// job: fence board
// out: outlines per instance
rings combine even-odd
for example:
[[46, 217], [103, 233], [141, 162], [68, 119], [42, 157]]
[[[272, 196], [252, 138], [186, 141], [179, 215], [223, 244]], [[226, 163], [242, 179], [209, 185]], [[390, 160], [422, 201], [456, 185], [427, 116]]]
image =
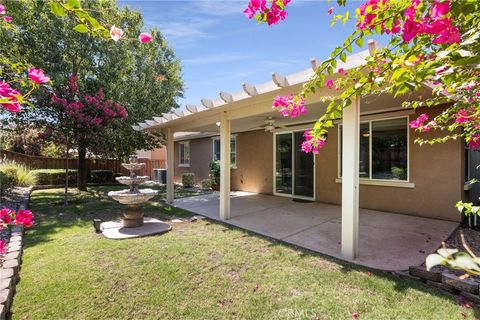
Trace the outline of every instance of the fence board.
[[[21, 163], [32, 169], [65, 169], [67, 160], [59, 158], [52, 158], [36, 156], [32, 156], [5, 150], [0, 150], [0, 158]], [[127, 175], [130, 172], [121, 166], [122, 161], [115, 159], [87, 159], [87, 166], [88, 170], [110, 170]], [[153, 180], [153, 169], [166, 168], [166, 164], [164, 160], [139, 159], [138, 161], [146, 164], [144, 168], [137, 174], [149, 176]], [[69, 169], [78, 169], [78, 163], [77, 159], [69, 159]]]

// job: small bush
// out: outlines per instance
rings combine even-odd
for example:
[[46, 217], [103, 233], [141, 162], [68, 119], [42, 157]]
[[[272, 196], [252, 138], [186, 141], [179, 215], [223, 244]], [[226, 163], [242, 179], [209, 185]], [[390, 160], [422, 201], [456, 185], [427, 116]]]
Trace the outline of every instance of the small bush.
[[90, 181], [93, 183], [99, 183], [112, 182], [114, 179], [114, 172], [111, 170], [91, 170], [90, 177]]
[[406, 169], [401, 168], [397, 167], [392, 167], [391, 171], [392, 173], [393, 178], [399, 180], [407, 180], [407, 174]]
[[188, 188], [190, 188], [194, 186], [194, 177], [195, 177], [194, 173], [186, 173], [182, 174], [182, 183], [183, 187]]
[[0, 197], [4, 196], [6, 191], [12, 187], [14, 186], [13, 183], [12, 179], [6, 174], [5, 173], [0, 171]]
[[201, 188], [204, 190], [210, 190], [212, 185], [212, 183], [211, 179], [205, 179], [201, 180]]
[[[65, 169], [38, 169], [36, 170], [32, 170], [32, 172], [35, 176], [37, 180], [36, 185], [65, 185]], [[69, 180], [69, 185], [73, 185], [77, 183], [77, 169], [70, 169], [68, 174]]]
[[210, 168], [209, 174], [211, 181], [212, 184], [214, 184], [218, 185], [220, 182], [220, 163], [217, 159], [217, 161], [212, 161], [209, 165], [209, 170]]
[[7, 176], [8, 181], [10, 185], [9, 188], [15, 186], [27, 187], [35, 185], [36, 181], [35, 177], [30, 169], [26, 166], [22, 164], [17, 163], [14, 161], [2, 161], [0, 164], [0, 171]]

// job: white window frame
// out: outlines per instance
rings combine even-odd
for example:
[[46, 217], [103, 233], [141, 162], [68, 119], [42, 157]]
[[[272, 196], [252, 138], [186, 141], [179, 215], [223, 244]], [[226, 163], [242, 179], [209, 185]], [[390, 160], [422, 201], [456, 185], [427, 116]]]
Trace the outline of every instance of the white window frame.
[[[316, 201], [316, 166], [317, 156], [313, 153], [313, 196], [309, 197], [297, 195], [294, 194], [295, 186], [295, 182], [294, 169], [292, 172], [292, 194], [280, 193], [277, 192], [276, 179], [276, 162], [277, 138], [276, 140], [277, 135], [286, 134], [292, 134], [292, 143], [294, 138], [293, 133], [305, 131], [305, 129], [292, 128], [292, 129], [285, 130], [273, 132], [273, 191], [272, 189], [274, 195], [283, 197], [299, 199], [314, 201]], [[295, 155], [292, 149], [292, 168], [295, 168]], [[311, 130], [312, 128], [310, 125], [305, 128]], [[292, 147], [293, 150], [293, 144]]]
[[[399, 116], [395, 117], [376, 118], [367, 120], [360, 121], [360, 123], [368, 123], [370, 135], [369, 136], [369, 178], [363, 177], [359, 177], [360, 184], [372, 185], [393, 186], [412, 188], [415, 186], [410, 180], [410, 137], [409, 120], [409, 116]], [[406, 119], [407, 139], [407, 180], [378, 179], [372, 178], [372, 122], [382, 121], [389, 120], [398, 119], [402, 118]], [[341, 157], [342, 153], [341, 142], [341, 129], [342, 123], [339, 121], [337, 131], [338, 129], [338, 137], [337, 160], [337, 177], [336, 182], [341, 184], [342, 178], [340, 173], [341, 171]]]
[[[231, 161], [231, 168], [236, 169], [237, 167], [237, 135], [235, 134], [230, 136], [230, 158], [233, 153], [234, 155], [234, 160], [236, 161]], [[212, 161], [219, 160], [220, 159], [215, 159], [215, 141], [220, 141], [220, 137], [212, 137]], [[235, 148], [232, 148], [231, 145], [232, 138], [235, 142]]]
[[[179, 162], [178, 166], [181, 167], [190, 167], [190, 141], [180, 141], [182, 142], [178, 142], [179, 148]], [[188, 152], [188, 159], [183, 159], [184, 161], [182, 162], [182, 147], [185, 148], [187, 148]], [[184, 153], [185, 155], [185, 151], [184, 149]]]

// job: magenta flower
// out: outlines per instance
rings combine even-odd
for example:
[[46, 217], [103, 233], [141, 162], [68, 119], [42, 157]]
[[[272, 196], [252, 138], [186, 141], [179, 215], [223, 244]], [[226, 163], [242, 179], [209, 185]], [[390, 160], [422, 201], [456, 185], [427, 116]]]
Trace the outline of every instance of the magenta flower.
[[334, 9], [335, 8], [331, 7], [327, 10], [328, 15], [331, 15], [333, 13]]
[[21, 108], [20, 103], [19, 105], [17, 96], [21, 96], [21, 94], [16, 90], [12, 88], [11, 88], [9, 84], [1, 80], [0, 85], [0, 98], [5, 99], [8, 101], [6, 102], [0, 103], [0, 105], [9, 111], [12, 112], [17, 113], [15, 112], [20, 112]]
[[12, 21], [12, 18], [9, 16], [5, 16], [4, 15], [3, 20], [8, 23]]
[[28, 75], [31, 81], [36, 82], [34, 83], [40, 84], [45, 83], [50, 81], [50, 78], [44, 74], [43, 70], [40, 69], [30, 68], [28, 70]]
[[0, 4], [0, 15], [2, 15], [6, 14], [6, 11], [5, 6]]
[[467, 142], [468, 149], [469, 148], [473, 150], [477, 150], [480, 149], [480, 134], [478, 133], [474, 133], [469, 139]]
[[124, 31], [121, 29], [114, 26], [116, 25], [112, 25], [111, 29], [110, 30], [110, 35], [111, 39], [115, 41], [116, 42], [120, 40], [123, 36], [124, 35]]
[[308, 112], [304, 105], [305, 101], [303, 97], [299, 96], [295, 96], [291, 94], [287, 96], [279, 96], [275, 97], [272, 108], [280, 108], [279, 112], [285, 117], [295, 118], [300, 115]]
[[425, 114], [421, 114], [418, 118], [414, 120], [409, 123], [410, 128], [414, 129], [418, 129], [418, 128], [422, 127], [425, 122], [426, 121], [428, 120], [428, 116], [424, 113]]
[[450, 12], [450, 1], [447, 1], [441, 2], [437, 0], [436, 0], [434, 5], [432, 7], [430, 15], [430, 18], [435, 19], [441, 18]]
[[324, 137], [316, 137], [312, 130], [306, 130], [303, 135], [305, 137], [305, 141], [302, 143], [301, 148], [303, 152], [308, 153], [312, 153], [317, 154], [319, 153], [319, 149], [323, 148], [325, 146], [326, 142]]
[[147, 32], [144, 32], [139, 35], [139, 39], [140, 43], [144, 44], [145, 43], [151, 42], [153, 39], [152, 35], [151, 34]]
[[468, 122], [477, 120], [476, 112], [475, 109], [471, 108], [467, 108], [469, 109], [462, 109], [458, 111], [455, 115], [455, 122], [461, 124]]
[[345, 70], [343, 68], [339, 68], [338, 71], [339, 74], [343, 75], [345, 72]]
[[31, 227], [33, 224], [34, 223], [33, 216], [32, 212], [29, 210], [19, 210], [15, 218], [15, 224], [20, 225], [22, 225], [27, 228]]
[[332, 89], [334, 86], [334, 81], [330, 79], [325, 82], [325, 87], [329, 89]]

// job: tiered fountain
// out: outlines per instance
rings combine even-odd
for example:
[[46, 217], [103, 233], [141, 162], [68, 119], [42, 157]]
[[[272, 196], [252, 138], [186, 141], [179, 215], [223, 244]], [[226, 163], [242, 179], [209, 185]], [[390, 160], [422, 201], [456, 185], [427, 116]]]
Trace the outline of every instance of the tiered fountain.
[[136, 172], [144, 168], [145, 163], [138, 163], [137, 157], [131, 157], [129, 163], [123, 163], [122, 166], [126, 169], [130, 171], [130, 175], [115, 178], [120, 183], [129, 186], [129, 189], [117, 191], [110, 191], [107, 195], [122, 204], [127, 205], [127, 207], [123, 214], [123, 218], [121, 222], [116, 221], [104, 222], [101, 226], [101, 230], [106, 237], [116, 239], [138, 237], [152, 234], [165, 232], [171, 229], [170, 225], [156, 219], [150, 218], [144, 218], [143, 211], [141, 205], [153, 198], [158, 192], [152, 189], [139, 189], [139, 186], [151, 179], [147, 176], [138, 176]]

